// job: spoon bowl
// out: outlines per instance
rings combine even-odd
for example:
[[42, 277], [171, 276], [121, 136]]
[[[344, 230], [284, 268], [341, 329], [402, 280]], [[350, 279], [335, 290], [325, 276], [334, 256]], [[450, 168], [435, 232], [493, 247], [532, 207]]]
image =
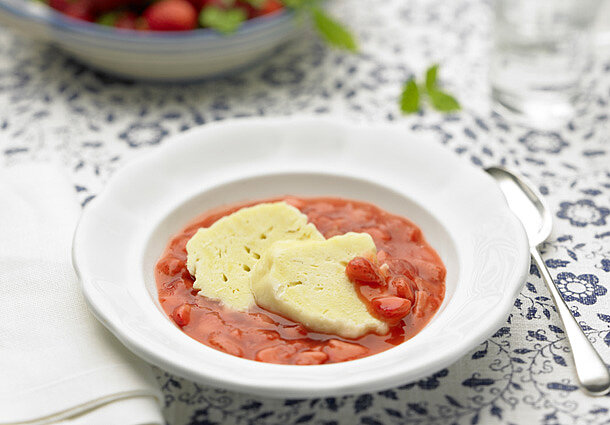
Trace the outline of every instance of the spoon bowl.
[[552, 216], [548, 207], [544, 201], [541, 195], [532, 185], [527, 183], [523, 178], [518, 177], [503, 167], [490, 167], [485, 170], [489, 174], [496, 180], [505, 196], [509, 202], [509, 206], [518, 217], [522, 223], [525, 229], [531, 246], [534, 247], [544, 242], [550, 235], [552, 231]]

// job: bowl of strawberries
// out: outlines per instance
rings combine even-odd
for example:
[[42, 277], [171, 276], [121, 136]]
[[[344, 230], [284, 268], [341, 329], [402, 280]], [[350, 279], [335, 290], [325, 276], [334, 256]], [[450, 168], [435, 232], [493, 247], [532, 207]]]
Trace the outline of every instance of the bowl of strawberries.
[[103, 71], [132, 79], [160, 81], [179, 81], [205, 79], [244, 69], [257, 60], [272, 53], [278, 46], [294, 38], [300, 28], [294, 20], [295, 12], [289, 0], [0, 0], [0, 24], [9, 26], [29, 37], [54, 44], [83, 62]]

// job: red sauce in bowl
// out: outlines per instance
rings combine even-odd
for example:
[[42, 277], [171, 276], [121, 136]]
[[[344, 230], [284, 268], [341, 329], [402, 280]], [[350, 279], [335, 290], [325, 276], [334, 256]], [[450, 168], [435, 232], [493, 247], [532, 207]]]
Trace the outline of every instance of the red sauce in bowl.
[[[387, 350], [413, 337], [428, 323], [441, 305], [445, 291], [445, 267], [437, 254], [426, 242], [420, 229], [407, 219], [389, 213], [371, 204], [336, 198], [306, 198], [284, 197], [229, 206], [207, 212], [197, 218], [171, 239], [155, 268], [155, 273], [160, 303], [166, 313], [187, 335], [204, 344], [232, 355], [263, 362], [299, 365], [333, 363], [361, 358]], [[372, 236], [378, 251], [377, 262], [359, 258], [349, 263], [346, 272], [371, 313], [390, 324], [390, 331], [387, 335], [368, 334], [353, 340], [310, 331], [300, 324], [255, 306], [246, 312], [238, 312], [224, 307], [218, 302], [199, 295], [193, 288], [194, 280], [186, 268], [186, 243], [200, 227], [208, 227], [221, 218], [243, 208], [265, 202], [275, 202], [284, 200], [303, 212], [326, 238], [350, 232], [366, 232]], [[363, 282], [350, 268], [354, 261], [367, 262], [379, 279], [374, 282]]]

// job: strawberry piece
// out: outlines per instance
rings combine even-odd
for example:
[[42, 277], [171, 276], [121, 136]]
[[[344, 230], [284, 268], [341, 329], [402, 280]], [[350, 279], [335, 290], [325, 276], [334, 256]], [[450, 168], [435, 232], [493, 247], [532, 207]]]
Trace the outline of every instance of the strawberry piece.
[[424, 260], [412, 259], [411, 262], [416, 268], [419, 276], [423, 279], [429, 281], [442, 282], [445, 278], [446, 272], [445, 268], [436, 264], [425, 261]]
[[94, 21], [94, 17], [93, 8], [90, 0], [76, 0], [78, 1], [69, 4], [62, 12], [69, 16], [81, 20], [92, 22]]
[[285, 339], [296, 339], [305, 338], [307, 335], [307, 330], [301, 325], [298, 325], [294, 326], [287, 326], [283, 327], [283, 332], [282, 332], [284, 340]]
[[385, 263], [387, 259], [391, 258], [387, 252], [382, 250], [379, 250], [377, 253], [377, 259], [379, 263], [383, 265], [383, 263]]
[[411, 301], [400, 297], [389, 296], [374, 299], [371, 304], [375, 312], [382, 318], [387, 321], [393, 322], [397, 322], [409, 313], [412, 305]]
[[403, 275], [412, 280], [417, 274], [417, 270], [409, 261], [402, 259], [391, 258], [391, 259], [386, 260], [385, 264], [387, 264], [391, 273], [397, 275]]
[[238, 344], [233, 341], [230, 337], [219, 332], [213, 332], [208, 339], [209, 344], [213, 347], [219, 350], [223, 351], [227, 353], [235, 356], [242, 357], [243, 353], [241, 349]]
[[151, 5], [144, 11], [143, 15], [148, 24], [149, 29], [155, 31], [185, 31], [195, 29], [197, 25], [197, 12], [194, 6], [188, 0], [162, 0]]
[[201, 338], [200, 340], [207, 337], [215, 332], [219, 329], [222, 329], [224, 325], [224, 321], [220, 317], [219, 313], [215, 312], [205, 314], [204, 318], [193, 323], [193, 325], [196, 325], [196, 332], [193, 332], [194, 335], [198, 335], [198, 339]]
[[389, 283], [389, 287], [393, 289], [396, 295], [401, 298], [408, 299], [413, 304], [415, 297], [411, 282], [407, 278], [403, 276], [397, 276], [391, 278]]
[[294, 356], [294, 363], [298, 365], [315, 365], [324, 363], [330, 357], [326, 353], [318, 351], [306, 351], [299, 353]]
[[427, 310], [427, 306], [430, 296], [428, 292], [421, 290], [416, 292], [415, 299], [415, 304], [413, 309], [413, 313], [416, 317], [420, 318], [424, 316]]
[[272, 347], [266, 348], [258, 351], [255, 357], [256, 360], [267, 363], [284, 364], [291, 364], [290, 360], [296, 351], [295, 347], [291, 345], [277, 345]]
[[271, 341], [277, 340], [280, 339], [280, 335], [277, 331], [269, 330], [255, 330], [253, 333], [260, 336], [265, 339]]
[[424, 317], [428, 312], [432, 312], [438, 309], [442, 303], [442, 299], [440, 299], [436, 296], [422, 290], [416, 292], [415, 303], [413, 310], [413, 314], [417, 317]]
[[183, 263], [178, 259], [173, 257], [169, 257], [162, 260], [157, 264], [156, 268], [159, 273], [166, 275], [171, 276], [175, 275], [182, 270]]
[[330, 361], [334, 363], [350, 360], [365, 356], [369, 351], [369, 349], [359, 344], [346, 342], [341, 340], [331, 339], [328, 342], [324, 350], [329, 356]]
[[383, 279], [379, 274], [375, 267], [368, 259], [361, 257], [356, 257], [349, 262], [346, 267], [346, 273], [349, 280], [353, 282], [366, 284], [379, 285], [383, 283]]
[[172, 312], [172, 317], [174, 321], [178, 326], [183, 327], [189, 324], [190, 320], [191, 306], [190, 304], [182, 304], [174, 309], [173, 314]]
[[383, 296], [387, 295], [386, 287], [382, 286], [375, 286], [363, 284], [356, 284], [355, 286], [357, 291], [361, 298], [370, 302], [373, 299]]
[[267, 0], [258, 12], [258, 16], [264, 15], [271, 14], [283, 9], [283, 6], [281, 2], [277, 0]]

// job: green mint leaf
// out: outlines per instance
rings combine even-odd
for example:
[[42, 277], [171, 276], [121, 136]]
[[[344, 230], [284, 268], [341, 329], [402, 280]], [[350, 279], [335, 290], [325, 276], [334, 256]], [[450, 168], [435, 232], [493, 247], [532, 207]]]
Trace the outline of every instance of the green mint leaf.
[[400, 107], [402, 112], [406, 114], [414, 113], [419, 110], [419, 89], [414, 79], [415, 78], [410, 78], [405, 84], [401, 95], [400, 102]]
[[439, 66], [440, 65], [436, 64], [427, 69], [425, 79], [425, 85], [427, 92], [431, 92], [435, 90], [437, 85], [437, 75]]
[[433, 108], [439, 111], [444, 112], [453, 112], [462, 109], [459, 103], [454, 97], [447, 93], [437, 89], [433, 89], [432, 91], [428, 91], [428, 95]]
[[223, 9], [213, 6], [208, 6], [203, 9], [200, 15], [199, 19], [201, 26], [212, 28], [223, 34], [229, 34], [235, 32], [247, 18], [245, 10], [241, 9]]
[[317, 7], [311, 8], [314, 25], [317, 31], [324, 41], [326, 41], [330, 46], [355, 52], [358, 48], [357, 44], [352, 34], [340, 23], [329, 16], [321, 9]]
[[426, 69], [425, 80], [422, 84], [418, 84], [413, 77], [406, 82], [400, 99], [400, 107], [402, 112], [406, 114], [417, 112], [419, 108], [420, 97], [427, 96], [430, 103], [433, 108], [438, 111], [447, 113], [457, 111], [461, 109], [459, 102], [451, 95], [439, 89], [437, 82], [439, 64], [434, 64]]

